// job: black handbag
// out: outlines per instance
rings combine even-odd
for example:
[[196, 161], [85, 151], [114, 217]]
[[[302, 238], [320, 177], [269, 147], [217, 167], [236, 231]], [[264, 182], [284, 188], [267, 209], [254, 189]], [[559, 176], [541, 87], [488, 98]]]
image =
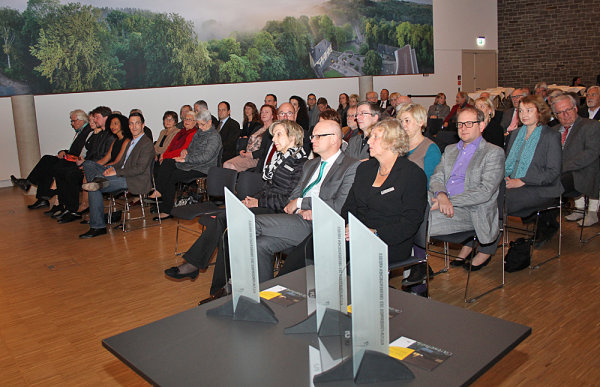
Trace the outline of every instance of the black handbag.
[[505, 257], [505, 271], [510, 273], [518, 271], [526, 268], [530, 266], [531, 262], [531, 248], [533, 240], [529, 238], [521, 238], [510, 242], [510, 247]]

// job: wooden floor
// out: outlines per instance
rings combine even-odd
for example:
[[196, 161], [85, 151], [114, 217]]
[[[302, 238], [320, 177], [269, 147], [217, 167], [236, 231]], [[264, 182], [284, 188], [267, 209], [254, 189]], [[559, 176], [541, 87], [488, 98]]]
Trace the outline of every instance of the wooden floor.
[[[0, 384], [8, 386], [36, 385], [51, 386], [77, 385], [126, 386], [147, 385], [142, 379], [101, 346], [102, 339], [194, 307], [199, 300], [207, 296], [212, 273], [211, 268], [195, 281], [174, 282], [165, 278], [163, 270], [179, 262], [174, 255], [175, 221], [169, 219], [162, 226], [124, 233], [116, 230], [103, 237], [80, 241], [77, 236], [88, 229], [77, 222], [61, 225], [43, 214], [41, 210], [28, 210], [25, 205], [35, 201], [31, 196], [25, 196], [15, 188], [2, 188], [0, 192], [0, 234], [2, 238], [0, 251]], [[522, 385], [567, 386], [600, 385], [600, 275], [597, 252], [600, 246], [600, 237], [584, 245], [579, 245], [574, 224], [566, 224], [564, 231], [562, 257], [536, 270], [527, 270], [506, 275], [506, 286], [472, 304], [463, 304], [463, 294], [466, 275], [461, 267], [435, 278], [431, 284], [431, 298], [465, 308], [533, 327], [533, 334], [476, 382], [480, 386], [513, 386]], [[499, 253], [490, 266], [473, 275], [475, 288], [499, 277]], [[432, 259], [435, 270], [442, 265], [442, 260]], [[393, 278], [390, 283], [399, 287], [400, 278]], [[185, 237], [188, 245], [194, 237]], [[599, 226], [586, 232], [600, 231]]]

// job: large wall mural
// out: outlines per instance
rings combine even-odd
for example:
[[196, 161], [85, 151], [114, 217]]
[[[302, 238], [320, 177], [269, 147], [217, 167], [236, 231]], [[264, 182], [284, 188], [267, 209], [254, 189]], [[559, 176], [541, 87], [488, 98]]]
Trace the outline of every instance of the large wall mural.
[[222, 0], [218, 2], [198, 2], [194, 0], [148, 1], [91, 0], [74, 3], [56, 0], [17, 0], [0, 3], [0, 95], [31, 93], [41, 94], [206, 84], [355, 76], [430, 73], [434, 72], [432, 0], [399, 1], [337, 0], [322, 1], [316, 0], [267, 2], [260, 0]]

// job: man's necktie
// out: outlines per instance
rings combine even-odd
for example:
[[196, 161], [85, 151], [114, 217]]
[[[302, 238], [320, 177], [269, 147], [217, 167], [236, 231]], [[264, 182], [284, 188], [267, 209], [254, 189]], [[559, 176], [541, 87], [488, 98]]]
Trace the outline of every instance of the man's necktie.
[[217, 130], [219, 133], [223, 125], [223, 121], [221, 121], [220, 120], [219, 125]]
[[323, 173], [326, 163], [327, 162], [323, 161], [322, 160], [318, 176], [316, 179], [305, 188], [303, 189], [302, 193], [302, 197], [304, 197], [308, 191], [310, 191], [311, 188], [320, 182], [323, 176]]
[[515, 110], [511, 123], [507, 129], [507, 132], [511, 132], [514, 130], [518, 128], [518, 124], [519, 120], [518, 113], [517, 109], [515, 107]]
[[565, 126], [563, 133], [561, 135], [561, 143], [564, 147], [564, 144], [566, 140], [570, 126], [566, 127]]

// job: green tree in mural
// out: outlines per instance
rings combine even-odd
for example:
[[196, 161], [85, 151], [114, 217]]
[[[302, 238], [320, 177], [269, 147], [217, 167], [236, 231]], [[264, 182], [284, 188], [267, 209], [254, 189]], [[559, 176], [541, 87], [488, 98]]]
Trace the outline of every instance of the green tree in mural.
[[69, 92], [120, 88], [116, 76], [119, 66], [115, 58], [110, 58], [105, 55], [100, 37], [103, 25], [97, 22], [100, 13], [91, 7], [78, 4], [68, 4], [59, 9], [54, 20], [40, 30], [39, 37], [36, 44], [31, 48], [31, 54], [41, 62], [34, 69], [47, 79], [55, 92]]
[[191, 22], [184, 20], [181, 16], [174, 14], [157, 14], [153, 15], [145, 34], [145, 42], [144, 52], [147, 68], [146, 82], [149, 87], [162, 86], [197, 84], [202, 83], [208, 79], [208, 71], [211, 61], [206, 47], [198, 41]]
[[248, 59], [247, 57], [241, 57], [232, 53], [229, 61], [225, 62], [219, 69], [219, 74], [221, 82], [249, 82], [259, 80], [259, 75]]
[[2, 45], [2, 51], [6, 56], [6, 68], [11, 69], [12, 67], [11, 60], [17, 52], [16, 51], [15, 41], [23, 25], [23, 19], [21, 15], [17, 10], [6, 8], [0, 8], [0, 42]]
[[382, 65], [382, 60], [379, 54], [373, 50], [371, 50], [366, 53], [363, 69], [363, 73], [366, 75], [376, 75], [380, 74]]

